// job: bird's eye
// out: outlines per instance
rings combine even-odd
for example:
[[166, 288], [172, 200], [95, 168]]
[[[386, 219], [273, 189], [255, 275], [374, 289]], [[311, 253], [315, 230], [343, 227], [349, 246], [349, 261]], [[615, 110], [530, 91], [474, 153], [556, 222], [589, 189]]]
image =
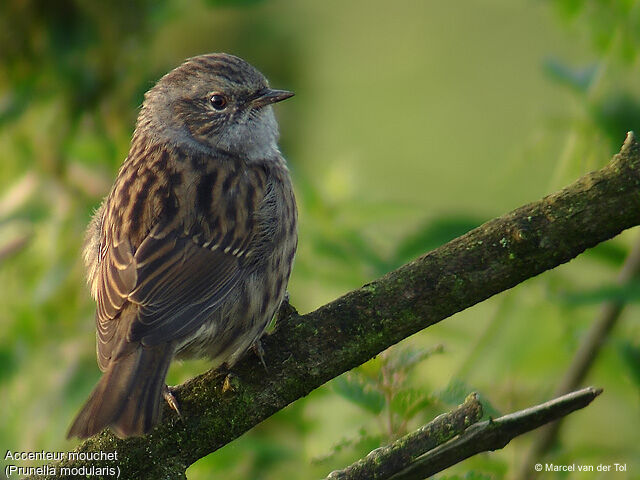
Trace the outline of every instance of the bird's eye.
[[225, 108], [227, 104], [227, 100], [225, 96], [221, 94], [217, 93], [214, 93], [210, 98], [210, 102], [214, 109], [219, 110], [219, 111], [224, 109]]

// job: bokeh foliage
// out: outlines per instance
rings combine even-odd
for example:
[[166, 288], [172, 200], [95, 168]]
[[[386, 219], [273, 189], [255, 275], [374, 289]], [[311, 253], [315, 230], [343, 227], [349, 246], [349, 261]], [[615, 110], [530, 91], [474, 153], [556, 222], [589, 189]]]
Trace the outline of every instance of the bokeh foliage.
[[[252, 61], [276, 86], [296, 90], [297, 96], [277, 108], [282, 130], [282, 148], [290, 162], [301, 210], [300, 248], [290, 288], [293, 305], [308, 311], [501, 213], [552, 191], [605, 162], [618, 149], [628, 129], [640, 130], [640, 1], [527, 0], [456, 3], [359, 1], [151, 0], [96, 2], [88, 0], [6, 0], [0, 4], [0, 308], [0, 389], [5, 412], [0, 423], [0, 450], [66, 450], [75, 444], [63, 439], [68, 424], [99, 376], [93, 349], [93, 306], [84, 283], [80, 255], [85, 224], [107, 190], [125, 154], [143, 93], [164, 73], [189, 56], [210, 51], [229, 51]], [[189, 478], [319, 478], [437, 415], [476, 389], [495, 415], [548, 399], [602, 301], [613, 298], [630, 303], [592, 370], [588, 382], [605, 388], [605, 394], [586, 410], [571, 418], [551, 455], [554, 463], [627, 463], [629, 479], [639, 474], [638, 417], [640, 334], [637, 282], [617, 288], [612, 282], [638, 232], [629, 232], [570, 263], [443, 322], [311, 394], [189, 470]], [[532, 436], [528, 435], [501, 452], [479, 456], [443, 474], [442, 478], [507, 478], [515, 469]], [[173, 384], [207, 368], [205, 361], [175, 365], [168, 380]]]

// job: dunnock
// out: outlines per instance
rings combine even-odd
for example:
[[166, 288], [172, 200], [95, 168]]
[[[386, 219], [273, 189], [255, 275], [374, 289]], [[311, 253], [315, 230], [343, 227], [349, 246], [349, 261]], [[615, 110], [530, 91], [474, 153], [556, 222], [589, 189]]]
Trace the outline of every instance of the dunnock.
[[96, 299], [97, 351], [98, 365], [104, 373], [70, 428], [68, 436], [88, 437], [108, 426], [120, 437], [146, 434], [158, 422], [162, 396], [172, 399], [164, 380], [173, 357], [210, 357], [215, 365], [234, 363], [263, 333], [283, 299], [297, 246], [297, 210], [287, 165], [278, 148], [278, 128], [271, 105], [293, 96], [291, 92], [271, 89], [263, 75], [244, 60], [227, 54], [210, 54], [192, 58], [166, 75], [146, 94], [128, 154], [111, 191], [89, 225], [84, 256], [92, 296]]

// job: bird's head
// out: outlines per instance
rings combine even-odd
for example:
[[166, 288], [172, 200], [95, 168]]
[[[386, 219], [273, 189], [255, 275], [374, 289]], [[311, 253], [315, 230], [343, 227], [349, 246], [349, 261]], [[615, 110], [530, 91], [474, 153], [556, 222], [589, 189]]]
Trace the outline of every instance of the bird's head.
[[146, 94], [142, 110], [138, 119], [138, 129], [160, 141], [171, 141], [212, 153], [219, 151], [242, 157], [249, 161], [253, 159], [260, 160], [277, 152], [278, 128], [271, 105], [293, 96], [292, 92], [270, 88], [267, 80], [260, 72], [244, 60], [228, 54], [208, 54], [191, 58], [167, 74]]

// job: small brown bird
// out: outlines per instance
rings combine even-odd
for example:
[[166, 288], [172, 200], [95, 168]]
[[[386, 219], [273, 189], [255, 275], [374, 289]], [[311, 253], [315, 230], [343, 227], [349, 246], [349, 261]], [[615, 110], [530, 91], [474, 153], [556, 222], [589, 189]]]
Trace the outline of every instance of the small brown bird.
[[164, 380], [173, 357], [210, 357], [215, 365], [232, 364], [261, 337], [284, 297], [297, 245], [297, 210], [287, 165], [277, 146], [278, 128], [271, 105], [293, 96], [292, 92], [271, 89], [263, 75], [244, 60], [227, 54], [210, 54], [192, 58], [163, 77], [145, 96], [128, 155], [107, 198], [96, 213], [88, 229], [84, 256], [91, 292], [97, 303], [97, 363], [104, 373], [69, 430], [68, 436], [88, 437], [109, 426], [120, 437], [146, 434], [158, 421], [163, 393], [169, 402], [172, 398]]

